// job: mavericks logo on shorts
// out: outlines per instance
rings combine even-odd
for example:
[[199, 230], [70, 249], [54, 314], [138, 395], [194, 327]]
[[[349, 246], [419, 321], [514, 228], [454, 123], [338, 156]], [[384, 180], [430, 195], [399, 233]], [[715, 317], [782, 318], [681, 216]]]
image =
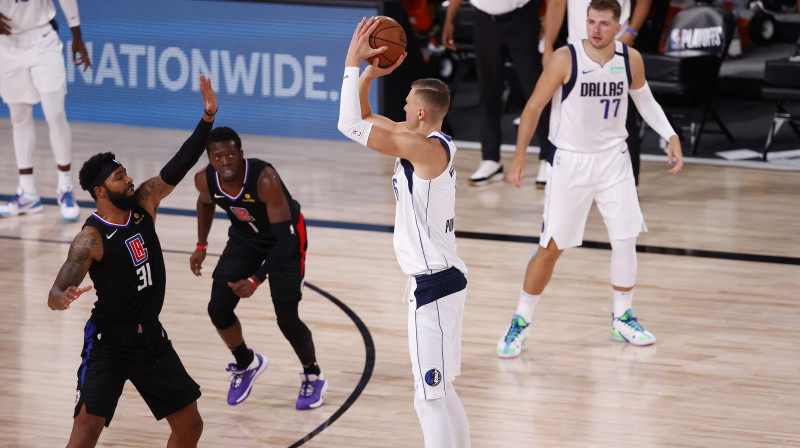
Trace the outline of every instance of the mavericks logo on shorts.
[[432, 386], [436, 386], [440, 384], [442, 377], [441, 372], [434, 368], [426, 372], [425, 377], [425, 381], [428, 385]]

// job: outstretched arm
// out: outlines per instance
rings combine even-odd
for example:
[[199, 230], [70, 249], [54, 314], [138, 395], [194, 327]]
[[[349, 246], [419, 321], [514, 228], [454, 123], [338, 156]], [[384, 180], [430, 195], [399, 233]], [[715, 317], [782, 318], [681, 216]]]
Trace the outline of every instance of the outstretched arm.
[[534, 91], [526, 104], [520, 119], [514, 157], [507, 177], [511, 183], [519, 188], [523, 179], [527, 163], [526, 155], [529, 144], [535, 131], [544, 107], [549, 103], [558, 87], [569, 79], [571, 72], [571, 57], [570, 52], [565, 46], [554, 53], [551, 61], [545, 68], [537, 83]]
[[190, 257], [190, 268], [196, 276], [200, 276], [203, 262], [206, 256], [208, 243], [208, 237], [214, 219], [215, 205], [210, 196], [204, 169], [195, 175], [195, 185], [199, 193], [196, 206], [197, 214], [197, 231], [198, 237], [196, 250]]
[[296, 230], [292, 222], [291, 212], [288, 201], [282, 187], [279, 175], [273, 168], [267, 167], [261, 173], [258, 183], [258, 198], [266, 204], [267, 212], [272, 232], [276, 239], [276, 244], [270, 250], [266, 259], [260, 268], [248, 278], [228, 283], [238, 297], [245, 298], [250, 297], [255, 291], [256, 287], [264, 281], [270, 273], [282, 264], [295, 250], [295, 240]]
[[136, 191], [137, 201], [154, 219], [160, 201], [172, 192], [174, 188], [197, 162], [205, 149], [218, 107], [216, 96], [211, 86], [211, 81], [200, 74], [200, 85], [205, 107], [203, 116], [192, 135], [186, 140], [180, 149], [161, 171], [160, 175], [146, 181]]
[[83, 280], [93, 262], [102, 259], [103, 251], [101, 236], [95, 227], [85, 226], [75, 238], [70, 247], [67, 258], [60, 270], [48, 295], [48, 306], [54, 310], [64, 310], [69, 308], [71, 303], [77, 299], [83, 293], [91, 289], [91, 285], [82, 288], [78, 287]]
[[668, 120], [662, 108], [656, 101], [645, 79], [644, 66], [641, 54], [636, 49], [630, 49], [629, 57], [633, 79], [629, 90], [629, 94], [640, 114], [647, 124], [663, 138], [668, 141], [668, 164], [676, 163], [668, 172], [674, 175], [681, 171], [683, 164], [683, 158], [680, 140]]

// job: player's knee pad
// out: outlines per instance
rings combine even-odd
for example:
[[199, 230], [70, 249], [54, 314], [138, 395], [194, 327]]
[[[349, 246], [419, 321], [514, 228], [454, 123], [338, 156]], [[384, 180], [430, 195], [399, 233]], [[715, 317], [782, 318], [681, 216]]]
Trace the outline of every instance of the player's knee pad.
[[226, 281], [214, 279], [212, 286], [211, 298], [208, 305], [208, 313], [214, 326], [218, 329], [224, 330], [233, 326], [236, 322], [236, 317], [234, 311], [239, 299], [227, 285]]
[[624, 288], [628, 288], [634, 286], [636, 282], [637, 263], [636, 252], [636, 237], [622, 240], [610, 240], [612, 248], [610, 268], [610, 278], [612, 285]]
[[293, 344], [302, 343], [306, 341], [311, 337], [311, 333], [307, 326], [300, 320], [298, 310], [298, 302], [289, 303], [277, 302], [273, 302], [275, 308], [277, 321], [278, 326], [288, 341]]

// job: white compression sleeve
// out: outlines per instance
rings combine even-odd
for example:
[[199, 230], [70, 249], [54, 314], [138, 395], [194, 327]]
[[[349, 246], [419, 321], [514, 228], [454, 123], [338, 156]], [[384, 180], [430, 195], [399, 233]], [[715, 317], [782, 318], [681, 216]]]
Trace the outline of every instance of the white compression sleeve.
[[42, 108], [49, 128], [50, 141], [52, 150], [56, 163], [61, 166], [70, 165], [72, 159], [71, 152], [72, 143], [71, 136], [71, 131], [66, 117], [64, 104], [65, 96], [63, 89], [55, 92], [40, 92]]
[[59, 0], [59, 3], [64, 14], [67, 19], [68, 25], [70, 28], [80, 26], [79, 12], [78, 7], [77, 0]]
[[35, 125], [33, 117], [33, 109], [32, 105], [24, 103], [9, 103], [8, 105], [12, 126], [13, 143], [16, 156], [17, 166], [19, 170], [33, 168], [33, 157], [36, 140]]
[[340, 112], [338, 124], [338, 128], [345, 136], [358, 143], [367, 146], [368, 140], [373, 124], [362, 119], [358, 87], [359, 77], [359, 67], [345, 67], [340, 99]]
[[671, 136], [677, 135], [670, 124], [662, 108], [656, 101], [646, 81], [644, 86], [635, 90], [629, 90], [629, 93], [635, 104], [640, 114], [648, 125], [660, 135], [664, 140], [669, 140]]

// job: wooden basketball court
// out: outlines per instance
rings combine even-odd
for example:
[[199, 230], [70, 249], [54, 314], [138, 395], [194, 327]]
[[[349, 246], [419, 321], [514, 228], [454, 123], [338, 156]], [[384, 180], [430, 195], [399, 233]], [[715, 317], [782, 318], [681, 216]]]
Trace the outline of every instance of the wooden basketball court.
[[[666, 163], [643, 163], [639, 193], [649, 232], [641, 236], [635, 310], [642, 323], [659, 338], [653, 347], [635, 347], [610, 340], [612, 300], [608, 277], [607, 235], [599, 214], [593, 209], [585, 234], [586, 246], [565, 252], [535, 313], [531, 335], [519, 359], [501, 360], [494, 349], [516, 306], [525, 266], [536, 246], [545, 192], [534, 189], [535, 156], [521, 191], [506, 183], [470, 188], [465, 181], [478, 162], [479, 152], [462, 150], [457, 156], [459, 179], [456, 226], [460, 254], [471, 270], [464, 326], [462, 374], [455, 384], [469, 417], [473, 447], [800, 447], [800, 303], [800, 173], [690, 165], [677, 177], [668, 176]], [[248, 344], [269, 358], [269, 367], [245, 403], [231, 408], [225, 401], [229, 380], [225, 368], [232, 359], [206, 314], [212, 271], [226, 240], [227, 220], [215, 219], [203, 277], [195, 278], [187, 263], [196, 241], [195, 190], [188, 178], [163, 203], [156, 222], [167, 264], [167, 295], [161, 319], [188, 371], [203, 388], [199, 406], [205, 425], [201, 447], [420, 447], [423, 440], [412, 402], [412, 381], [406, 336], [406, 304], [401, 302], [407, 279], [395, 262], [390, 227], [394, 221], [394, 201], [390, 180], [394, 161], [349, 142], [243, 136], [245, 155], [273, 162], [309, 221], [308, 282], [300, 313], [314, 334], [319, 362], [330, 384], [323, 407], [302, 413], [294, 410], [301, 366], [277, 327], [266, 287], [237, 307]], [[46, 297], [71, 241], [93, 209], [84, 207], [78, 223], [63, 223], [55, 205], [46, 205], [42, 214], [0, 220], [0, 360], [0, 446], [13, 447], [65, 446], [70, 432], [83, 329], [95, 297], [91, 290], [64, 312], [50, 311]], [[114, 151], [137, 184], [157, 174], [187, 136], [198, 117], [188, 117], [186, 131], [72, 123], [74, 182], [82, 162], [95, 152]], [[166, 421], [156, 422], [134, 388], [128, 383], [112, 422], [100, 438], [101, 447], [164, 447], [169, 431]], [[36, 183], [40, 194], [54, 204], [56, 176], [45, 122], [37, 122]], [[6, 160], [0, 168], [0, 194], [11, 195], [17, 183], [9, 119], [0, 119], [0, 149]], [[76, 198], [90, 202], [89, 194], [79, 191]]]

